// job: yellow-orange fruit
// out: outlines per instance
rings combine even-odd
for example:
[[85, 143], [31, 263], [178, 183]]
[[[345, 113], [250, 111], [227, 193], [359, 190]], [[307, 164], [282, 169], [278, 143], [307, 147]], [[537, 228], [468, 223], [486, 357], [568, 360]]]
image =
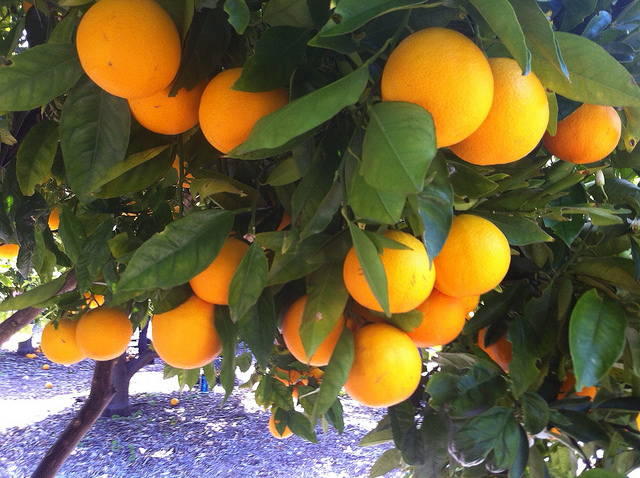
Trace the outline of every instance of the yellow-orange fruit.
[[[430, 266], [426, 249], [423, 243], [410, 234], [400, 231], [386, 231], [383, 236], [405, 245], [408, 249], [395, 249], [383, 248], [383, 253], [380, 257], [386, 275], [388, 292], [389, 307], [391, 313], [402, 313], [412, 310], [422, 303], [429, 295], [433, 287], [437, 268]], [[375, 297], [365, 277], [353, 246], [347, 254], [343, 266], [343, 279], [346, 287], [353, 299], [363, 306], [375, 311], [382, 312], [382, 308]]]
[[200, 99], [206, 83], [202, 82], [190, 90], [183, 87], [178, 90], [175, 96], [169, 96], [171, 89], [171, 85], [160, 91], [148, 97], [129, 99], [128, 102], [134, 118], [144, 127], [153, 132], [166, 135], [174, 135], [182, 133], [197, 125]]
[[502, 335], [497, 341], [489, 345], [485, 345], [485, 340], [486, 328], [482, 328], [478, 334], [478, 344], [482, 350], [484, 350], [491, 358], [495, 362], [506, 372], [509, 372], [509, 368], [512, 357], [512, 344], [507, 340], [506, 335]]
[[76, 339], [76, 331], [78, 322], [67, 318], [60, 318], [56, 327], [53, 322], [49, 322], [43, 329], [42, 333], [40, 346], [45, 356], [54, 363], [69, 365], [83, 360], [87, 356], [79, 349]]
[[209, 266], [190, 280], [189, 282], [195, 294], [205, 301], [215, 304], [222, 305], [228, 305], [228, 299], [229, 287], [234, 274], [249, 246], [245, 242], [232, 237], [229, 237], [225, 242], [216, 258]]
[[302, 320], [308, 297], [308, 295], [304, 295], [295, 301], [288, 309], [283, 319], [282, 326], [282, 333], [285, 344], [290, 353], [300, 362], [314, 366], [320, 366], [327, 365], [342, 331], [344, 326], [344, 318], [341, 314], [331, 331], [318, 347], [310, 358], [304, 349], [300, 333], [300, 328], [302, 324]]
[[20, 245], [16, 244], [4, 243], [6, 244], [0, 244], [0, 259], [7, 259], [11, 260], [16, 258], [18, 254]]
[[211, 362], [222, 351], [222, 345], [215, 328], [214, 315], [214, 305], [201, 299], [197, 295], [193, 295], [177, 307], [164, 313], [154, 315], [152, 319], [152, 341], [154, 349], [163, 361], [173, 367], [183, 369], [192, 369], [201, 367]]
[[118, 357], [125, 352], [129, 344], [133, 330], [128, 315], [118, 309], [101, 306], [90, 310], [80, 317], [76, 331], [76, 339], [78, 347], [87, 357], [99, 361], [111, 360]]
[[435, 288], [447, 295], [455, 297], [461, 297], [481, 294], [493, 289], [499, 284], [506, 274], [510, 264], [510, 249], [508, 241], [498, 227], [488, 220], [471, 214], [462, 214], [454, 217], [447, 239], [440, 252], [433, 261], [437, 271], [435, 282]]
[[519, 160], [532, 151], [541, 140], [548, 124], [549, 110], [545, 89], [533, 72], [523, 75], [518, 63], [510, 58], [491, 58], [489, 62], [494, 76], [494, 96], [489, 113], [478, 129], [461, 142], [451, 145], [450, 149], [459, 157], [468, 162], [479, 165], [505, 164]]
[[433, 290], [427, 299], [416, 308], [421, 312], [423, 317], [421, 322], [414, 330], [407, 332], [409, 336], [418, 347], [430, 347], [448, 344], [456, 338], [461, 332], [466, 320], [466, 310], [462, 299], [446, 295], [437, 290]]
[[58, 207], [56, 205], [51, 211], [48, 218], [48, 225], [51, 230], [54, 231], [58, 230], [59, 224], [59, 219], [60, 211]]
[[405, 38], [391, 53], [384, 67], [381, 82], [381, 93], [383, 101], [404, 101], [418, 104], [430, 112], [434, 120], [437, 146], [443, 147], [462, 141], [477, 129], [489, 113], [493, 98], [493, 76], [487, 60], [482, 51], [469, 39], [460, 33], [449, 29], [434, 27], [418, 31]]
[[125, 98], [138, 98], [151, 96], [169, 85], [176, 75], [181, 60], [181, 42], [177, 28], [170, 16], [159, 4], [152, 0], [100, 0], [92, 5], [82, 17], [77, 30], [76, 41], [77, 50], [82, 67], [89, 77], [99, 86], [113, 95]]
[[419, 384], [422, 371], [422, 362], [420, 354], [413, 342], [406, 333], [388, 324], [376, 323], [362, 327], [354, 332], [354, 359], [344, 388], [348, 395], [361, 404], [373, 407], [386, 407], [394, 405], [403, 401], [411, 396]]
[[208, 84], [201, 98], [199, 113], [200, 127], [205, 137], [211, 145], [221, 152], [226, 154], [246, 140], [258, 120], [288, 104], [288, 92], [283, 88], [262, 92], [248, 92], [231, 89], [232, 86], [241, 75], [242, 68], [232, 68], [219, 73]]
[[268, 424], [268, 428], [272, 436], [278, 439], [284, 439], [290, 437], [292, 434], [292, 432], [288, 426], [285, 427], [281, 435], [276, 428], [276, 423], [279, 423], [280, 421], [275, 419], [275, 414], [272, 414]]
[[543, 142], [546, 149], [555, 156], [563, 160], [577, 164], [584, 164], [596, 162], [606, 157], [616, 148], [621, 135], [621, 119], [613, 107], [589, 104], [585, 103], [557, 124], [557, 130], [554, 136], [544, 133]]

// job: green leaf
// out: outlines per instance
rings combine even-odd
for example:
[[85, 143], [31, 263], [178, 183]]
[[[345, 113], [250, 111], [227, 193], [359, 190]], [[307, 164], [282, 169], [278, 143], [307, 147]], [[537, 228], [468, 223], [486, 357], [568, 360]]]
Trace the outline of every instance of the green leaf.
[[78, 58], [75, 44], [62, 44], [46, 43], [28, 49], [13, 57], [13, 65], [0, 68], [0, 90], [2, 94], [0, 98], [0, 111], [26, 111], [43, 105], [72, 88], [82, 75], [83, 71]]
[[171, 146], [167, 144], [154, 147], [128, 156], [124, 161], [114, 164], [100, 181], [96, 182], [96, 188], [100, 187], [128, 173], [138, 166], [156, 158], [164, 151], [168, 149]]
[[375, 428], [367, 433], [360, 441], [357, 445], [363, 447], [374, 446], [387, 443], [393, 440], [393, 437], [388, 415], [385, 415], [377, 424]]
[[630, 292], [636, 295], [640, 295], [640, 285], [636, 279], [635, 274], [635, 268], [632, 260], [621, 257], [601, 257], [596, 258], [586, 258], [574, 264], [570, 269], [571, 273], [578, 276], [585, 276], [596, 279], [605, 283]]
[[402, 452], [396, 448], [392, 448], [383, 452], [374, 463], [369, 471], [369, 478], [383, 476], [401, 466]]
[[318, 234], [310, 237], [298, 243], [286, 251], [286, 253], [280, 250], [275, 250], [274, 257], [269, 271], [267, 284], [268, 286], [286, 283], [306, 276], [323, 265], [319, 262], [315, 262], [311, 260], [318, 251], [326, 244], [328, 237]]
[[269, 292], [264, 290], [262, 294], [258, 299], [257, 304], [245, 314], [238, 319], [237, 324], [238, 331], [243, 340], [249, 347], [256, 359], [260, 367], [266, 368], [269, 362], [271, 356], [276, 330], [277, 318], [273, 298]]
[[268, 262], [264, 252], [258, 243], [253, 242], [242, 258], [232, 278], [229, 288], [229, 305], [232, 319], [234, 322], [245, 315], [251, 308], [255, 306], [267, 282]]
[[509, 370], [513, 385], [512, 390], [515, 398], [520, 398], [523, 393], [539, 378], [540, 372], [536, 366], [537, 357], [536, 352], [536, 343], [533, 339], [536, 335], [536, 331], [524, 316], [519, 316], [514, 319], [509, 328], [507, 336], [512, 345], [513, 357], [509, 365]]
[[239, 35], [242, 35], [249, 24], [250, 18], [250, 12], [245, 0], [226, 0], [224, 3], [224, 10], [229, 16], [229, 22], [234, 28]]
[[298, 180], [302, 176], [293, 156], [290, 156], [280, 162], [270, 173], [265, 183], [275, 187], [290, 184]]
[[302, 134], [315, 128], [330, 119], [344, 108], [357, 102], [368, 82], [369, 75], [367, 67], [361, 67], [351, 73], [330, 84], [297, 99], [280, 109], [260, 119], [256, 124], [247, 140], [230, 152], [228, 156], [240, 158], [253, 151], [274, 149], [284, 145]]
[[28, 290], [19, 295], [13, 297], [9, 297], [0, 303], [0, 312], [20, 310], [30, 307], [41, 308], [46, 306], [47, 302], [57, 294], [65, 283], [67, 276], [67, 272], [61, 276], [51, 281]]
[[317, 439], [314, 428], [308, 417], [301, 413], [293, 410], [287, 411], [287, 424], [293, 433], [304, 438], [313, 443], [317, 443]]
[[525, 35], [527, 42], [534, 45], [538, 53], [542, 56], [563, 75], [568, 78], [569, 72], [565, 64], [551, 24], [535, 0], [509, 0], [516, 14], [520, 25]]
[[430, 413], [425, 413], [420, 431], [423, 447], [419, 451], [421, 455], [421, 460], [414, 462], [414, 467], [419, 474], [417, 476], [442, 476], [442, 470], [448, 460], [448, 445], [450, 440], [448, 423], [446, 417], [439, 413], [432, 412]]
[[376, 246], [364, 231], [360, 230], [357, 226], [349, 222], [348, 224], [350, 233], [357, 257], [367, 282], [373, 294], [386, 316], [390, 316], [388, 291], [386, 274]]
[[626, 475], [615, 472], [612, 470], [608, 470], [599, 468], [594, 468], [585, 471], [579, 475], [582, 478], [622, 478]]
[[308, 298], [306, 302], [300, 329], [300, 334], [307, 357], [311, 357], [320, 345], [331, 332], [342, 315], [349, 295], [342, 279], [342, 263], [328, 263], [307, 277]]
[[519, 64], [525, 75], [529, 73], [531, 66], [531, 54], [526, 46], [525, 37], [513, 7], [508, 0], [470, 0], [470, 2], [479, 12], [492, 29], [497, 35], [513, 57]]
[[76, 265], [76, 272], [79, 290], [88, 290], [96, 277], [100, 274], [104, 266], [109, 260], [111, 256], [108, 241], [114, 235], [113, 228], [113, 220], [110, 218], [100, 224], [83, 243]]
[[237, 332], [235, 324], [231, 320], [228, 307], [215, 305], [215, 324], [216, 330], [222, 344], [222, 362], [220, 368], [220, 383], [225, 390], [225, 396], [223, 400], [225, 402], [232, 392], [235, 381], [235, 372], [236, 366], [235, 364], [237, 343]]
[[451, 167], [452, 171], [450, 176], [450, 180], [456, 195], [462, 197], [469, 197], [473, 198], [487, 196], [498, 188], [498, 184], [485, 176], [469, 165], [456, 161], [451, 160], [446, 163]]
[[430, 113], [420, 106], [405, 102], [380, 102], [369, 109], [369, 122], [364, 138], [361, 171], [366, 182], [378, 190], [409, 193], [422, 191], [426, 173], [432, 160], [436, 153], [435, 131]]
[[273, 26], [286, 26], [306, 28], [310, 28], [314, 27], [314, 23], [310, 13], [308, 2], [305, 0], [272, 0], [264, 6], [263, 17], [264, 22]]
[[472, 466], [483, 462], [492, 451], [497, 469], [506, 469], [512, 464], [516, 457], [518, 450], [520, 438], [520, 426], [513, 415], [512, 410], [501, 406], [496, 406], [471, 419], [454, 434], [450, 447], [453, 456], [464, 466]]
[[601, 296], [594, 288], [583, 294], [577, 302], [572, 311], [569, 327], [569, 345], [576, 378], [576, 390], [595, 385], [609, 370], [615, 363], [623, 351], [625, 340], [626, 320], [625, 311], [619, 303], [607, 296]]
[[127, 100], [108, 94], [86, 77], [72, 89], [64, 105], [60, 126], [60, 141], [69, 185], [80, 199], [85, 201], [96, 186], [108, 172], [111, 167], [124, 159], [129, 141], [130, 121], [130, 113]]
[[276, 26], [266, 29], [257, 42], [254, 54], [248, 58], [243, 67], [241, 75], [231, 88], [238, 90], [254, 92], [262, 92], [276, 89], [283, 86], [287, 86], [293, 73], [303, 60], [310, 33], [307, 28], [297, 28], [285, 26]]
[[350, 329], [345, 327], [342, 332], [328, 364], [325, 369], [317, 396], [310, 419], [312, 423], [316, 423], [317, 419], [326, 413], [337, 399], [336, 398], [347, 379], [353, 361], [354, 349], [353, 335]]
[[152, 289], [173, 287], [185, 283], [208, 266], [218, 254], [228, 236], [233, 224], [233, 216], [230, 212], [217, 210], [206, 210], [193, 213], [168, 224], [164, 231], [155, 234], [136, 250], [116, 287], [116, 293], [137, 292]]
[[59, 133], [58, 128], [58, 124], [52, 120], [43, 120], [32, 127], [27, 134], [21, 143], [17, 153], [16, 173], [21, 192], [26, 196], [31, 196], [34, 192], [34, 187], [45, 182], [49, 174], [57, 151]]
[[415, 410], [413, 405], [410, 400], [406, 400], [387, 409], [395, 446], [401, 450], [404, 443], [404, 438], [410, 429], [415, 426]]
[[495, 224], [501, 230], [508, 240], [509, 244], [519, 246], [541, 242], [552, 242], [554, 239], [541, 229], [536, 222], [520, 215], [508, 213], [496, 212], [486, 212], [475, 208], [472, 213], [488, 220]]
[[60, 221], [58, 231], [59, 236], [64, 246], [65, 252], [73, 262], [77, 262], [82, 248], [82, 245], [86, 239], [86, 233], [82, 222], [73, 214], [69, 208], [65, 207], [60, 207]]
[[[545, 56], [536, 49], [535, 45], [531, 45], [533, 70], [541, 81], [543, 85], [558, 94], [575, 101], [614, 106], [640, 106], [640, 89], [628, 71], [604, 49], [593, 41], [581, 36], [565, 32], [555, 32], [563, 58], [570, 73], [570, 79], [566, 78]], [[606, 75], [601, 74], [606, 71]]]
[[423, 3], [422, 1], [416, 0], [371, 0], [364, 2], [357, 0], [341, 0], [333, 12], [332, 18], [321, 30], [319, 34], [322, 36], [333, 36], [342, 35], [353, 31], [373, 19], [390, 12], [403, 9]]
[[550, 414], [549, 407], [546, 401], [538, 394], [530, 391], [526, 391], [521, 398], [521, 402], [524, 416], [524, 427], [526, 431], [533, 435], [534, 435], [542, 431], [547, 425]]

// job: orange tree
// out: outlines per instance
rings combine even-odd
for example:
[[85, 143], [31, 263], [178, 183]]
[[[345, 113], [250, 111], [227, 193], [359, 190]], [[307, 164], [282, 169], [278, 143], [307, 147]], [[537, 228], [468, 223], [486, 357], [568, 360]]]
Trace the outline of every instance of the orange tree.
[[[231, 394], [238, 342], [243, 340], [255, 356], [255, 401], [277, 415], [277, 427], [315, 441], [318, 421], [342, 430], [341, 387], [383, 398], [388, 413], [362, 444], [394, 442], [374, 466], [373, 477], [400, 466], [419, 476], [504, 474], [621, 476], [640, 464], [640, 438], [635, 419], [640, 409], [640, 321], [639, 157], [634, 148], [640, 134], [640, 89], [636, 83], [640, 5], [637, 1], [431, 0], [367, 1], [240, 0], [140, 1], [134, 10], [123, 0], [73, 1], [37, 0], [26, 14], [16, 1], [0, 1], [0, 141], [0, 242], [20, 245], [9, 261], [24, 278], [37, 272], [43, 284], [3, 301], [0, 310], [13, 312], [0, 326], [2, 340], [44, 311], [58, 318], [85, 314], [85, 292], [105, 295], [105, 306], [122, 310], [137, 329], [152, 315], [175, 310], [195, 294], [188, 283], [219, 261], [228, 283], [210, 286], [229, 290], [211, 307], [215, 330], [206, 332], [222, 346], [221, 383]], [[422, 301], [434, 289], [457, 300], [481, 294], [479, 306], [455, 339], [440, 347], [422, 348], [417, 361], [403, 333], [448, 318], [428, 313], [429, 307], [391, 310], [424, 282]], [[279, 331], [286, 309], [307, 293], [299, 334], [309, 358], [341, 320], [345, 322], [327, 365], [313, 368], [289, 355]], [[167, 111], [160, 131], [145, 130], [144, 114], [130, 112], [141, 97]], [[429, 265], [407, 270], [403, 252], [425, 247]], [[346, 286], [360, 275], [358, 289], [374, 300], [370, 311], [352, 299]], [[240, 257], [219, 253], [230, 235], [247, 243]], [[392, 240], [387, 230], [397, 230], [420, 239], [418, 248]], [[177, 92], [203, 89], [196, 116], [203, 127], [193, 124], [195, 103]], [[359, 266], [343, 278], [343, 262], [351, 249]], [[466, 230], [450, 227], [462, 215], [476, 218]], [[174, 371], [189, 385], [201, 370]], [[56, 231], [46, 221], [54, 208], [60, 213]], [[110, 397], [97, 391], [92, 403], [102, 408]], [[104, 362], [97, 362], [96, 378], [111, 372]], [[157, 105], [151, 97], [163, 89], [165, 98]], [[566, 390], [566, 376], [575, 377], [574, 390]], [[83, 430], [98, 416], [86, 412]], [[594, 397], [575, 392], [596, 386]], [[464, 285], [440, 290], [447, 281]]]

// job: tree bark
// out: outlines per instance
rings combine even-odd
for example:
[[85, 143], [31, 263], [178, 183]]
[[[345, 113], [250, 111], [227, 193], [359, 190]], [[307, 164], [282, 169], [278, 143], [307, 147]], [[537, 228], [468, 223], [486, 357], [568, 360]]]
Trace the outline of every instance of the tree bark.
[[83, 406], [47, 452], [30, 478], [53, 478], [76, 446], [101, 415], [115, 394], [115, 390], [112, 384], [112, 372], [117, 359], [107, 361], [97, 361], [94, 370], [89, 397]]
[[[13, 314], [6, 320], [0, 324], [0, 346], [8, 340], [17, 332], [30, 323], [44, 311], [44, 308], [39, 308], [29, 307], [18, 311]], [[59, 295], [73, 290], [77, 284], [76, 276], [74, 270], [71, 270], [68, 275], [64, 284], [56, 294]]]
[[32, 336], [31, 336], [26, 340], [18, 343], [17, 353], [23, 355], [31, 353], [34, 353], [35, 349], [32, 343]]

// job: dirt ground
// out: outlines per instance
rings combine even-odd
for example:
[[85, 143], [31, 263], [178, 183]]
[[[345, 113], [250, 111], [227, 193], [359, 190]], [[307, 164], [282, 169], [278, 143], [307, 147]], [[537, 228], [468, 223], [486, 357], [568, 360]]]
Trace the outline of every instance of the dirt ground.
[[[360, 448], [357, 443], [373, 428], [385, 412], [362, 407], [345, 397], [342, 401], [345, 412], [345, 431], [340, 435], [332, 428], [325, 434], [318, 428], [318, 444], [313, 444], [295, 436], [285, 440], [273, 439], [266, 428], [270, 414], [256, 405], [251, 391], [237, 388], [223, 405], [224, 390], [218, 385], [205, 394], [195, 390], [179, 393], [177, 379], [163, 380], [161, 360], [141, 369], [132, 379], [130, 392], [134, 412], [131, 417], [101, 418], [83, 439], [59, 472], [58, 477], [199, 477], [203, 476], [356, 478], [369, 476], [370, 467], [391, 444]], [[42, 457], [82, 404], [89, 391], [93, 362], [89, 360], [67, 367], [51, 363], [41, 353], [31, 360], [6, 349], [0, 351], [0, 476], [4, 478], [29, 477]], [[180, 397], [180, 403], [173, 408], [170, 404], [171, 397]], [[397, 471], [384, 475], [390, 478], [403, 476], [403, 472]], [[45, 362], [51, 366], [49, 370], [41, 369]], [[51, 389], [46, 388], [47, 381], [53, 385]]]

